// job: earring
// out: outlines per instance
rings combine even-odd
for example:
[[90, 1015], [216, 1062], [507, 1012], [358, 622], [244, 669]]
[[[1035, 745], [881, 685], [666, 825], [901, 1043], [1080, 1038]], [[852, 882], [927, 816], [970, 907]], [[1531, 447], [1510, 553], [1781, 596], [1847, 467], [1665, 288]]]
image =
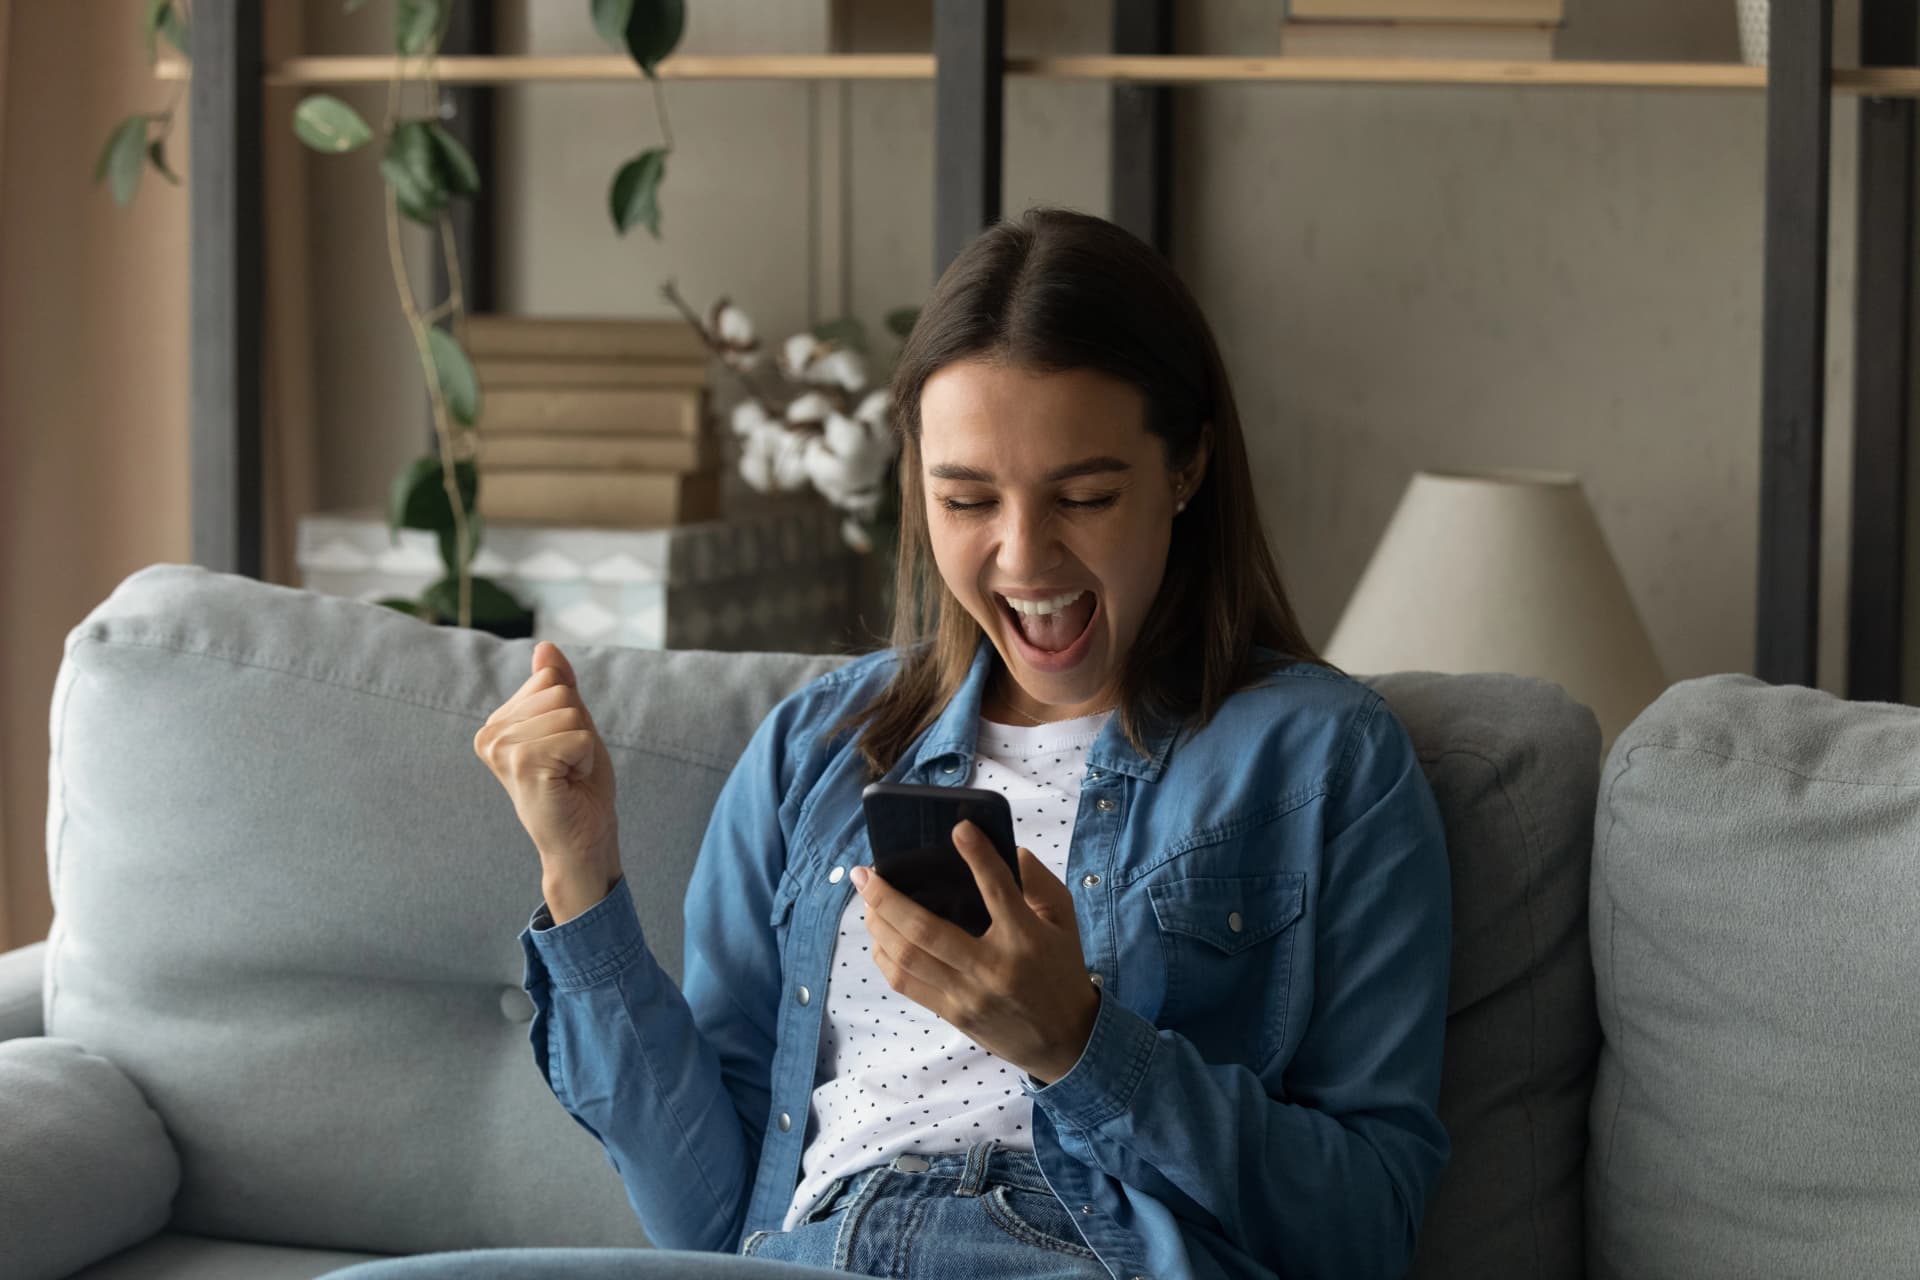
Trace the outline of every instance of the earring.
[[1176, 494], [1177, 499], [1175, 509], [1176, 515], [1184, 510], [1187, 504], [1186, 499], [1178, 494]]

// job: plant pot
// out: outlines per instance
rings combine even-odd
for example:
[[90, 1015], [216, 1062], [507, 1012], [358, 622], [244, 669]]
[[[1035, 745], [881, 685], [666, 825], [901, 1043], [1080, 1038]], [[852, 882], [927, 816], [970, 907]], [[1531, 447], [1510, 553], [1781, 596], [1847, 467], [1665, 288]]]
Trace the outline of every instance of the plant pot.
[[1764, 66], [1768, 63], [1769, 0], [1736, 0], [1740, 40], [1743, 60], [1746, 64]]

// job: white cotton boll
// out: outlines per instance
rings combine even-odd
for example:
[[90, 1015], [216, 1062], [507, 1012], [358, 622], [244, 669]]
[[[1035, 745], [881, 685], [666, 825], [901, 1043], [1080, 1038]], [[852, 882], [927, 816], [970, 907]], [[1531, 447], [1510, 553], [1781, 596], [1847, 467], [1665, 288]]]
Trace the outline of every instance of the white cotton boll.
[[816, 423], [828, 419], [835, 411], [831, 402], [822, 393], [810, 392], [797, 398], [788, 405], [784, 415], [789, 423], [799, 424]]
[[828, 447], [844, 458], [871, 448], [871, 441], [865, 428], [855, 420], [837, 412], [830, 412], [825, 419], [824, 435]]
[[885, 475], [889, 459], [886, 453], [869, 439], [863, 436], [857, 448], [841, 456], [850, 488], [855, 489], [865, 488], [879, 483]]
[[870, 536], [860, 521], [851, 516], [842, 522], [841, 534], [847, 545], [858, 553], [865, 554], [872, 552], [874, 545]]
[[739, 306], [728, 304], [720, 310], [715, 328], [720, 339], [727, 344], [743, 348], [752, 345], [755, 339], [754, 329], [751, 320]]
[[742, 372], [751, 372], [759, 368], [763, 363], [764, 351], [758, 346], [747, 348], [727, 348], [722, 351], [721, 359], [729, 367]]
[[836, 349], [819, 359], [807, 373], [807, 380], [816, 384], [838, 386], [849, 392], [857, 392], [865, 387], [867, 379], [865, 362], [857, 352], [847, 349]]
[[758, 401], [749, 399], [736, 404], [729, 419], [734, 434], [744, 437], [749, 436], [764, 427], [773, 425], [773, 420]]
[[774, 486], [772, 451], [762, 443], [763, 437], [757, 434], [748, 439], [739, 462], [740, 473], [747, 484], [755, 490], [762, 493], [771, 492]]
[[803, 379], [814, 358], [819, 343], [811, 334], [801, 333], [790, 336], [783, 345], [780, 358], [783, 368], [796, 380]]
[[869, 392], [854, 411], [854, 418], [867, 426], [884, 431], [887, 425], [890, 402], [890, 394], [886, 389]]
[[773, 468], [776, 485], [783, 491], [793, 491], [806, 487], [809, 477], [806, 459], [805, 441], [789, 432], [774, 456]]
[[848, 471], [845, 461], [834, 453], [821, 439], [817, 437], [809, 441], [804, 456], [806, 473], [816, 489], [831, 500], [838, 501], [848, 490]]

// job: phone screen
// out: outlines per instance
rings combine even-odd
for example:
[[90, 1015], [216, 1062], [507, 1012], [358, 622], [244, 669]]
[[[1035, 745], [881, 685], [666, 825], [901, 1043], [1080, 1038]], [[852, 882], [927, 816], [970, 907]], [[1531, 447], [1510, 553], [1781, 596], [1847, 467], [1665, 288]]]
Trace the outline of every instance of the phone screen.
[[931, 911], [979, 937], [992, 922], [970, 867], [952, 843], [952, 830], [960, 821], [971, 821], [985, 832], [1019, 884], [1018, 862], [1010, 808], [1003, 794], [982, 789], [875, 783], [863, 790], [863, 804], [876, 873]]

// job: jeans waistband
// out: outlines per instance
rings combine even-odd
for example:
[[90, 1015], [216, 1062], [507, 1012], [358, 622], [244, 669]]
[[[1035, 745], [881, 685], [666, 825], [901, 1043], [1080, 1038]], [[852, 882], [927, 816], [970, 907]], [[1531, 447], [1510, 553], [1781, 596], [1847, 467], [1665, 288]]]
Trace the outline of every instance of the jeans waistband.
[[959, 1179], [958, 1195], [977, 1194], [988, 1183], [1046, 1184], [1033, 1150], [1004, 1148], [996, 1138], [986, 1138], [974, 1143], [965, 1151], [934, 1153], [907, 1152], [896, 1155], [882, 1167], [903, 1173]]

